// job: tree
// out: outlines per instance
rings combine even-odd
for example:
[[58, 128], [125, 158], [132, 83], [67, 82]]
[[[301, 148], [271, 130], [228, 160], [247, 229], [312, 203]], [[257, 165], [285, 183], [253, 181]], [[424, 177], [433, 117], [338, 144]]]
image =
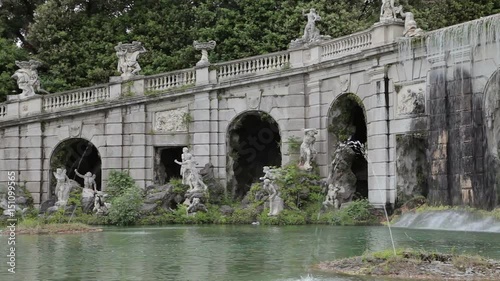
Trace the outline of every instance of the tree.
[[36, 50], [26, 38], [29, 30], [29, 24], [33, 22], [34, 12], [38, 5], [44, 2], [43, 0], [4, 0], [1, 1], [0, 16], [0, 26], [4, 27], [0, 35], [2, 38], [6, 38], [18, 40], [21, 43], [22, 47], [32, 52], [36, 52]]
[[[17, 87], [16, 81], [10, 76], [18, 69], [14, 62], [17, 60], [26, 60], [28, 56], [27, 52], [20, 48], [16, 46], [15, 41], [6, 39], [0, 37], [0, 98], [0, 102], [5, 101], [7, 94], [15, 94]], [[2, 31], [0, 27], [0, 33]]]
[[[368, 28], [379, 20], [380, 0], [282, 0], [118, 0], [5, 0], [0, 12], [1, 39], [8, 40], [10, 50], [4, 59], [24, 56], [27, 52], [19, 53], [12, 43], [16, 42], [32, 56], [45, 64], [39, 69], [43, 88], [51, 92], [59, 91], [107, 82], [110, 76], [120, 74], [116, 72], [117, 58], [113, 47], [120, 42], [142, 41], [147, 51], [139, 59], [142, 69], [141, 73], [146, 75], [192, 67], [199, 58], [199, 53], [192, 46], [193, 41], [216, 40], [218, 46], [208, 54], [211, 62], [219, 62], [272, 52], [285, 50], [292, 39], [300, 38], [307, 20], [302, 15], [302, 11], [315, 8], [323, 19], [317, 25], [323, 35], [329, 35], [335, 38]], [[412, 11], [420, 28], [428, 31], [485, 16], [500, 11], [500, 0], [399, 0], [407, 11]], [[14, 82], [9, 80], [8, 87], [0, 85], [0, 95], [5, 95], [11, 90]], [[14, 68], [4, 69], [0, 73], [4, 77], [12, 75]], [[18, 54], [8, 58], [9, 54]]]

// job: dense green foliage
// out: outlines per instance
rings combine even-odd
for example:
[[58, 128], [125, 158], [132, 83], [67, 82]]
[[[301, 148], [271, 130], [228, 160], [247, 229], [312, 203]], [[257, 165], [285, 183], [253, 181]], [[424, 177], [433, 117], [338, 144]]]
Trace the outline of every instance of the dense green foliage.
[[109, 214], [109, 219], [112, 224], [121, 225], [126, 225], [133, 224], [140, 214], [139, 210], [143, 202], [142, 191], [135, 183], [131, 176], [126, 172], [112, 171], [109, 176], [108, 181], [107, 191], [111, 198], [110, 197], [111, 208]]
[[[143, 69], [141, 74], [151, 74], [191, 67], [195, 64], [199, 55], [191, 45], [194, 40], [217, 40], [217, 48], [209, 54], [212, 62], [224, 61], [286, 49], [290, 40], [300, 37], [306, 22], [301, 10], [314, 7], [323, 19], [317, 24], [323, 34], [337, 37], [365, 29], [377, 21], [380, 9], [380, 1], [350, 0], [286, 0], [282, 1], [266, 0], [160, 0], [156, 1], [142, 0], [25, 0], [4, 0], [0, 13], [0, 102], [15, 89], [14, 81], [9, 78], [15, 70], [14, 60], [26, 59], [28, 53], [45, 64], [39, 71], [44, 89], [53, 92], [107, 82], [109, 76], [116, 75], [116, 58], [113, 47], [119, 42], [128, 42], [134, 40], [143, 42], [148, 52], [142, 55], [139, 60]], [[416, 20], [424, 30], [431, 30], [499, 12], [500, 0], [399, 0], [405, 9], [414, 12]]]
[[117, 197], [123, 194], [127, 190], [131, 188], [136, 187], [134, 179], [126, 172], [112, 170], [109, 175], [107, 184], [106, 189], [106, 193], [110, 195], [111, 198]]

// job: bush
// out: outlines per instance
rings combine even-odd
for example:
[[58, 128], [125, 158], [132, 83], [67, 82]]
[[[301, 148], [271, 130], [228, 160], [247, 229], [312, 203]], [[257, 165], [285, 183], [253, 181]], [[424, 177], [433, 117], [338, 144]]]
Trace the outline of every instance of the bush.
[[110, 172], [106, 188], [106, 192], [111, 198], [120, 196], [127, 190], [136, 186], [135, 182], [132, 178], [127, 171], [116, 171], [114, 170]]
[[312, 204], [316, 204], [320, 198], [323, 198], [321, 186], [319, 184], [320, 177], [317, 171], [309, 172], [300, 170], [296, 164], [291, 164], [281, 168], [277, 169], [279, 176], [276, 182], [279, 186], [281, 191], [281, 195], [286, 207], [296, 210], [308, 208], [307, 207]]
[[307, 223], [307, 215], [305, 212], [293, 210], [283, 210], [279, 215], [271, 217], [267, 215], [270, 209], [265, 209], [259, 216], [259, 223], [267, 225], [303, 225]]
[[111, 201], [111, 206], [110, 211], [108, 216], [111, 223], [119, 225], [128, 225], [133, 224], [140, 214], [139, 210], [143, 203], [142, 192], [136, 185], [127, 189], [123, 190], [119, 196], [114, 197]]
[[251, 224], [251, 223], [256, 221], [258, 214], [258, 213], [257, 209], [252, 206], [250, 206], [244, 209], [235, 209], [229, 221], [230, 223], [235, 224]]
[[107, 191], [111, 199], [110, 201], [111, 205], [110, 211], [108, 216], [110, 223], [120, 225], [129, 225], [134, 223], [140, 214], [139, 210], [143, 202], [142, 194], [142, 190], [138, 188], [130, 175], [126, 172], [111, 171], [108, 180]]
[[189, 188], [189, 186], [182, 183], [182, 180], [178, 178], [172, 178], [171, 180], [170, 178], [169, 184], [171, 184], [173, 188], [172, 187], [172, 192], [176, 194], [179, 194], [183, 196], [187, 191]]
[[377, 224], [377, 217], [371, 213], [372, 208], [370, 204], [367, 199], [361, 199], [363, 200], [354, 201], [350, 203], [348, 207], [335, 211], [332, 218], [332, 224], [337, 225], [362, 225]]

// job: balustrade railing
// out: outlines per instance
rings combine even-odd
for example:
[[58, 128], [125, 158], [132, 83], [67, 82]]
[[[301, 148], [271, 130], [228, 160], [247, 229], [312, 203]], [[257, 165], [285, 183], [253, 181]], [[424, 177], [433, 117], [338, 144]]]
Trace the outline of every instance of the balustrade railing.
[[360, 32], [332, 40], [322, 44], [322, 60], [326, 60], [331, 59], [342, 56], [347, 54], [352, 53], [368, 48], [372, 45], [372, 33], [371, 29], [366, 31]]
[[105, 101], [110, 99], [110, 95], [107, 84], [104, 86], [99, 86], [88, 88], [81, 89], [65, 92], [43, 96], [43, 111], [51, 111], [63, 108], [67, 108], [101, 101]]
[[221, 80], [247, 74], [256, 73], [267, 72], [271, 70], [277, 70], [289, 67], [290, 61], [290, 54], [287, 50], [283, 52], [279, 52], [247, 58], [239, 60], [222, 63], [214, 64], [217, 68], [217, 76], [218, 80]]
[[2, 106], [0, 103], [0, 118], [4, 117], [5, 115], [6, 117], [7, 111], [7, 105], [3, 104]]
[[176, 87], [188, 85], [195, 84], [196, 80], [196, 74], [195, 69], [190, 69], [186, 70], [179, 71], [166, 73], [155, 75], [145, 77], [145, 91], [158, 91]]

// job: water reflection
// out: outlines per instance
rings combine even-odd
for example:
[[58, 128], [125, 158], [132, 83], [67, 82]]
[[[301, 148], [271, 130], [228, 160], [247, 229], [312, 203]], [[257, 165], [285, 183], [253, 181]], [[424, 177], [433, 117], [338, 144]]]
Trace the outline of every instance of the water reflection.
[[[0, 280], [232, 280], [302, 280], [351, 280], [374, 280], [373, 278], [367, 279], [335, 276], [331, 274], [313, 270], [310, 266], [321, 261], [358, 255], [368, 251], [391, 249], [391, 244], [387, 228], [379, 227], [292, 226], [288, 227], [243, 226], [175, 226], [169, 227], [125, 228], [106, 228], [104, 232], [72, 235], [30, 236], [18, 236], [17, 245], [17, 272], [15, 276], [9, 276], [6, 266], [0, 273]], [[394, 235], [398, 247], [422, 248], [447, 252], [454, 250], [458, 252], [477, 253], [494, 258], [500, 259], [500, 237], [492, 233], [477, 233], [400, 229], [394, 229]], [[7, 241], [5, 237], [0, 237], [0, 253], [7, 253]]]

